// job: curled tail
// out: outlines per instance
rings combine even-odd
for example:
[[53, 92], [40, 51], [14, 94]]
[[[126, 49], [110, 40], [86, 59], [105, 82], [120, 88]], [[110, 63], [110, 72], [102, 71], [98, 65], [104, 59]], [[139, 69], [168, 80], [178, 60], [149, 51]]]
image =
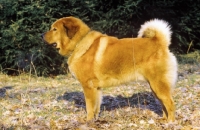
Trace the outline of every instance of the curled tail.
[[160, 44], [164, 44], [168, 46], [171, 44], [171, 28], [169, 24], [165, 21], [157, 19], [155, 19], [144, 23], [141, 27], [138, 33], [138, 37], [141, 38], [154, 38], [158, 40]]

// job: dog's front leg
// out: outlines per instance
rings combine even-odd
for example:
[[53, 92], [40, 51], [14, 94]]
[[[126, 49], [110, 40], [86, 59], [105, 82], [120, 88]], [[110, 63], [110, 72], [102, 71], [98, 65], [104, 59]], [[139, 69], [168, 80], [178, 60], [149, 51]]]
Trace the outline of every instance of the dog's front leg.
[[97, 119], [100, 111], [101, 99], [101, 90], [99, 88], [95, 88], [83, 87], [84, 91], [84, 93], [86, 104], [87, 117], [87, 121], [89, 121], [95, 118], [93, 117], [96, 117]]

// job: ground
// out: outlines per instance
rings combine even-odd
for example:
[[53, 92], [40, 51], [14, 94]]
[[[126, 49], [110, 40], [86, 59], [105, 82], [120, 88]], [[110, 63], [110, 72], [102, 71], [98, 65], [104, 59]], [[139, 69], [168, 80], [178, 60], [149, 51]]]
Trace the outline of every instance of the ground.
[[10, 76], [0, 73], [0, 129], [13, 130], [11, 129], [25, 130], [29, 129], [38, 130], [48, 129], [55, 130], [63, 129], [82, 130], [130, 130], [134, 129], [141, 130], [148, 130], [152, 129], [157, 130], [163, 129], [190, 130], [200, 130], [200, 62], [191, 63], [188, 60], [185, 64], [180, 63], [179, 66], [178, 80], [173, 92], [173, 97], [175, 101], [176, 109], [176, 121], [172, 123], [168, 123], [164, 120], [161, 119], [161, 106], [159, 101], [152, 94], [148, 84], [145, 82], [141, 82], [137, 81], [132, 83], [110, 88], [103, 89], [103, 99], [100, 116], [97, 120], [85, 123], [86, 116], [84, 96], [83, 97], [82, 89], [78, 81], [69, 74], [65, 75], [60, 75], [53, 77], [40, 77], [30, 74], [22, 74], [18, 76]]

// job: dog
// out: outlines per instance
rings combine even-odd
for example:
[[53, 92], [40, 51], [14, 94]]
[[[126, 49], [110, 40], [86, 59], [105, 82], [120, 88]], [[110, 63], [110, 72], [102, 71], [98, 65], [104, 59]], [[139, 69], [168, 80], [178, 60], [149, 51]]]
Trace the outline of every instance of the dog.
[[97, 118], [99, 114], [102, 97], [101, 88], [115, 86], [136, 80], [144, 80], [149, 83], [152, 91], [162, 104], [163, 110], [163, 117], [170, 121], [175, 121], [175, 107], [171, 92], [173, 86], [175, 86], [177, 78], [177, 64], [176, 57], [169, 50], [169, 46], [171, 43], [171, 27], [165, 20], [154, 19], [144, 23], [141, 27], [136, 38], [127, 38], [119, 39], [116, 37], [106, 35], [94, 30], [91, 30], [83, 21], [78, 18], [70, 16], [68, 17], [60, 18], [51, 25], [51, 29], [42, 35], [44, 41], [58, 49], [59, 53], [63, 56], [68, 57], [68, 64], [70, 72], [79, 80], [82, 86], [84, 93], [86, 103], [87, 121]]

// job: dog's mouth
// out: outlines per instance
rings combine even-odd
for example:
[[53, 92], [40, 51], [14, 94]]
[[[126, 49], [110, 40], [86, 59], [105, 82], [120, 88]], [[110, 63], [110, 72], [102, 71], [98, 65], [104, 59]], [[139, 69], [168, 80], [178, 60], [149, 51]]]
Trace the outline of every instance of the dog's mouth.
[[51, 46], [55, 48], [57, 47], [57, 43], [52, 43]]
[[57, 48], [57, 43], [53, 43], [51, 44], [50, 44], [54, 49], [55, 47], [58, 52], [60, 50], [60, 48]]
[[[57, 43], [56, 42], [52, 43], [48, 43], [45, 39], [44, 41], [44, 34], [40, 35], [42, 36], [42, 39], [45, 44], [46, 42], [46, 44], [51, 46], [55, 48], [57, 47]], [[57, 50], [60, 50], [60, 48], [57, 48]]]

